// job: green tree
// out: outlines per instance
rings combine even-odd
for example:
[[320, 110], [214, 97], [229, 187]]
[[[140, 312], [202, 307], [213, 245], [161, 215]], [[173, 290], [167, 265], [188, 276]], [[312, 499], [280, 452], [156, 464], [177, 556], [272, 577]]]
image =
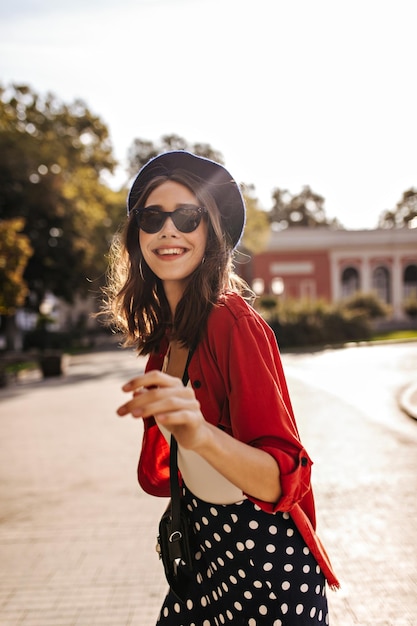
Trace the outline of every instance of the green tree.
[[417, 188], [411, 188], [403, 192], [402, 197], [393, 210], [387, 210], [382, 213], [379, 219], [378, 225], [379, 227], [388, 229], [393, 228], [417, 228]]
[[7, 316], [13, 315], [18, 307], [22, 305], [27, 294], [27, 285], [23, 277], [27, 262], [32, 253], [32, 249], [30, 245], [28, 237], [22, 233], [24, 224], [24, 220], [20, 218], [0, 221], [0, 282], [1, 286], [0, 297], [0, 316]]
[[137, 138], [133, 140], [128, 152], [128, 171], [130, 176], [134, 176], [147, 161], [161, 153], [172, 150], [186, 150], [218, 162], [224, 164], [222, 153], [212, 148], [208, 143], [190, 143], [181, 137], [175, 134], [169, 135], [163, 135], [157, 144], [147, 140]]
[[246, 218], [246, 223], [244, 233], [242, 240], [242, 247], [250, 252], [254, 254], [258, 253], [265, 249], [266, 242], [270, 232], [270, 226], [268, 218], [268, 214], [259, 207], [259, 201], [255, 195], [255, 188], [251, 185], [242, 185], [243, 194], [245, 201], [247, 211]]
[[304, 186], [299, 194], [293, 195], [287, 190], [276, 188], [272, 193], [273, 205], [269, 213], [270, 222], [278, 229], [284, 229], [290, 227], [325, 227], [340, 228], [341, 226], [336, 218], [329, 220], [326, 215], [324, 206], [325, 200], [323, 197], [311, 190], [310, 186]]
[[31, 294], [30, 302], [37, 308], [48, 291], [71, 302], [75, 294], [91, 289], [91, 281], [99, 281], [105, 270], [109, 238], [123, 215], [124, 198], [108, 189], [102, 179], [104, 173], [113, 171], [115, 164], [107, 127], [97, 116], [93, 115], [80, 99], [66, 105], [51, 94], [41, 96], [27, 86], [14, 85], [9, 87], [0, 87], [0, 219], [23, 217], [25, 222], [23, 233], [29, 238], [33, 252], [23, 273]]

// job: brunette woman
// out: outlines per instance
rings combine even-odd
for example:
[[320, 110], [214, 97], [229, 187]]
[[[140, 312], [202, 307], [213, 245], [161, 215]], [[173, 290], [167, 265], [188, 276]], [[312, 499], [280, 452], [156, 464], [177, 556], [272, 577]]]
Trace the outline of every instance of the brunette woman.
[[[223, 165], [181, 150], [158, 155], [140, 170], [128, 196], [128, 222], [114, 254], [112, 277], [108, 292], [114, 322], [140, 354], [149, 356], [146, 372], [123, 385], [129, 399], [118, 410], [119, 417], [129, 415], [143, 421], [144, 431], [138, 470], [139, 483], [146, 492], [156, 496], [169, 496], [169, 443], [172, 434], [178, 442], [178, 463], [182, 480], [183, 497], [193, 530], [191, 540], [194, 559], [194, 571], [186, 602], [179, 602], [172, 592], [167, 592], [157, 626], [207, 626], [232, 625], [307, 626], [329, 624], [325, 585], [339, 587], [325, 551], [315, 532], [315, 511], [310, 476], [312, 462], [299, 437], [274, 333], [247, 301], [248, 287], [232, 272], [233, 253], [241, 237], [245, 221], [245, 205], [238, 186]], [[188, 360], [189, 385], [183, 386], [181, 379]]]

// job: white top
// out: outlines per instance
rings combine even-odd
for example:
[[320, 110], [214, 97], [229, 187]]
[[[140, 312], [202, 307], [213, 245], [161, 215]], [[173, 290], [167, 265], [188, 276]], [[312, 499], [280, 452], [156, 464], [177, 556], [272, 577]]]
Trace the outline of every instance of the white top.
[[[209, 502], [216, 504], [230, 504], [238, 502], [242, 500], [246, 497], [241, 490], [228, 480], [219, 472], [212, 467], [209, 463], [194, 451], [185, 449], [178, 444], [178, 466], [187, 488], [200, 499]], [[168, 443], [170, 443], [171, 434], [163, 425], [158, 424], [159, 429]]]
[[[246, 498], [241, 489], [237, 487], [216, 470], [204, 459], [194, 451], [185, 449], [178, 444], [178, 466], [184, 481], [188, 489], [200, 499], [215, 504], [230, 504], [238, 502]], [[166, 428], [157, 422], [158, 427], [169, 445], [170, 444], [171, 434]], [[166, 371], [168, 360], [168, 355], [167, 353], [162, 370]]]

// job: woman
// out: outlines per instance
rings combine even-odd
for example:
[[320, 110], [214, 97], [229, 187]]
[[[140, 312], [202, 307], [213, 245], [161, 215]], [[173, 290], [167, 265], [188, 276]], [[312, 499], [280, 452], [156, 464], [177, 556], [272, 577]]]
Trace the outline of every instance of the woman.
[[[181, 604], [171, 592], [167, 593], [157, 625], [213, 626], [227, 623], [251, 625], [310, 625], [329, 624], [325, 586], [338, 587], [338, 582], [315, 531], [315, 510], [310, 480], [311, 460], [300, 442], [275, 337], [268, 325], [242, 297], [249, 289], [232, 272], [232, 254], [241, 237], [245, 220], [245, 205], [238, 187], [224, 166], [181, 150], [158, 155], [141, 169], [128, 196], [128, 220], [113, 266], [110, 302], [114, 320], [140, 354], [149, 354], [146, 372], [123, 385], [129, 399], [118, 410], [119, 416], [129, 415], [144, 420], [144, 433], [138, 469], [139, 483], [146, 492], [158, 496], [169, 496], [169, 445], [171, 433], [179, 443], [178, 462], [183, 482], [183, 496], [193, 529], [191, 540], [195, 559], [194, 574], [187, 601]], [[188, 358], [189, 384], [184, 387], [181, 380]]]

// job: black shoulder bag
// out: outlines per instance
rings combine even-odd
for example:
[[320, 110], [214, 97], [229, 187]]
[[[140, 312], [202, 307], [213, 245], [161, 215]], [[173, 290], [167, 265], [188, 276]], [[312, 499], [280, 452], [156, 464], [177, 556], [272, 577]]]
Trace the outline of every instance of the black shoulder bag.
[[[170, 482], [171, 500], [159, 523], [159, 534], [157, 540], [157, 550], [163, 563], [165, 575], [170, 588], [180, 601], [184, 602], [187, 598], [187, 591], [192, 573], [192, 555], [189, 543], [189, 536], [191, 532], [190, 522], [186, 512], [181, 505], [181, 498], [178, 474], [177, 459], [178, 444], [175, 438], [171, 435], [170, 452]], [[191, 358], [190, 352], [186, 365], [182, 381], [185, 387], [188, 382], [188, 365]]]

